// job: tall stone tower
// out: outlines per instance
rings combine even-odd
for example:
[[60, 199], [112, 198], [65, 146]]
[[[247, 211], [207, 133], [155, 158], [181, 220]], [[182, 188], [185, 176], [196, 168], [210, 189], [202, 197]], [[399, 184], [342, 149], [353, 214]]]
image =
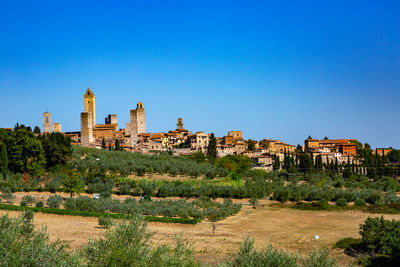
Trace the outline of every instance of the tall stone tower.
[[96, 124], [96, 120], [95, 103], [95, 96], [89, 87], [88, 88], [85, 95], [84, 96], [84, 111], [89, 113], [90, 119], [92, 124], [92, 128], [94, 128]]
[[93, 125], [91, 119], [92, 117], [90, 112], [82, 112], [81, 115], [81, 143], [83, 146], [87, 146], [90, 143], [94, 142], [93, 131]]
[[183, 129], [183, 125], [182, 118], [178, 118], [177, 121], [177, 130], [182, 130]]
[[46, 133], [51, 133], [51, 116], [50, 112], [44, 112], [43, 115], [43, 132]]
[[139, 102], [136, 109], [130, 111], [130, 122], [129, 124], [130, 128], [131, 142], [131, 146], [134, 147], [136, 146], [139, 140], [139, 134], [144, 133], [146, 132], [145, 123], [145, 110], [142, 102]]

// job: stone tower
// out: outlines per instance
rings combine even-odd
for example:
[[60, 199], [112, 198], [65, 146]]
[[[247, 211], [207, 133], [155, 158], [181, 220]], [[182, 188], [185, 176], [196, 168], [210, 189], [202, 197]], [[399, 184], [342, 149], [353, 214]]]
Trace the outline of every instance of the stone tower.
[[177, 130], [182, 130], [183, 129], [183, 125], [182, 118], [178, 118], [177, 121]]
[[92, 117], [90, 112], [82, 112], [81, 115], [81, 144], [84, 146], [90, 145], [88, 144], [94, 142], [93, 131], [93, 125], [91, 119]]
[[60, 133], [62, 132], [61, 128], [61, 124], [59, 123], [53, 123], [52, 128], [53, 133]]
[[85, 95], [84, 96], [84, 111], [89, 113], [90, 118], [92, 126], [92, 128], [94, 128], [96, 124], [96, 120], [95, 103], [95, 96], [89, 87], [88, 88]]
[[43, 132], [46, 133], [51, 133], [51, 116], [50, 112], [44, 112], [43, 115]]
[[130, 111], [130, 124], [129, 122], [130, 130], [129, 130], [131, 137], [131, 146], [134, 147], [136, 146], [139, 140], [139, 134], [144, 133], [146, 132], [145, 125], [145, 110], [142, 102], [139, 102], [136, 109]]

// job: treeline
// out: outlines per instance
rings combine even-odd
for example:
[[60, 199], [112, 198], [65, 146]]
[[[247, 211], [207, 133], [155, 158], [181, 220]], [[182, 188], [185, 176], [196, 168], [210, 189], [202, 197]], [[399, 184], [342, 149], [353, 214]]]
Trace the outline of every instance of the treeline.
[[350, 156], [347, 157], [347, 161], [344, 163], [339, 163], [337, 159], [333, 160], [328, 159], [323, 162], [322, 156], [318, 155], [314, 157], [312, 153], [311, 154], [305, 153], [298, 149], [297, 148], [296, 153], [291, 154], [284, 152], [284, 159], [282, 163], [277, 155], [275, 156], [273, 164], [274, 170], [278, 170], [281, 168], [291, 173], [301, 172], [302, 173], [311, 173], [322, 172], [335, 174], [339, 173], [343, 175], [344, 178], [348, 178], [354, 174], [364, 174], [371, 178], [384, 177], [382, 176], [399, 177], [400, 175], [400, 166], [395, 164], [400, 162], [400, 151], [395, 149], [391, 151], [386, 156], [384, 153], [380, 155], [377, 149], [373, 154], [373, 151], [367, 148], [363, 148], [358, 151], [358, 157], [350, 159]]
[[45, 170], [60, 164], [64, 164], [71, 158], [72, 152], [71, 142], [70, 138], [65, 137], [60, 133], [56, 133], [41, 135], [40, 133], [40, 129], [35, 128], [35, 132], [29, 127], [17, 124], [12, 131], [0, 129], [0, 170], [3, 178], [7, 176], [9, 172], [18, 173], [26, 173], [35, 176], [41, 176]]

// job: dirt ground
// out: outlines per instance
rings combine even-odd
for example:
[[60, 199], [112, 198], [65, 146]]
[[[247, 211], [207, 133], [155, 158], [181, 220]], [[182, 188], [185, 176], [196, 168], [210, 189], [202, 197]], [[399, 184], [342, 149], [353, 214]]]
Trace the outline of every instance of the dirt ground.
[[[149, 229], [156, 232], [152, 240], [153, 244], [174, 244], [174, 236], [183, 232], [185, 236], [193, 246], [196, 255], [202, 262], [214, 263], [227, 257], [238, 250], [241, 242], [247, 235], [255, 238], [257, 247], [261, 248], [270, 243], [279, 248], [306, 255], [310, 250], [325, 247], [329, 249], [330, 253], [338, 258], [342, 266], [352, 262], [352, 258], [348, 257], [339, 249], [332, 249], [333, 244], [338, 240], [345, 237], [358, 237], [359, 224], [363, 223], [368, 216], [380, 216], [358, 212], [337, 212], [307, 211], [272, 208], [268, 207], [253, 209], [249, 206], [243, 206], [242, 210], [237, 214], [217, 223], [216, 234], [212, 234], [211, 223], [206, 221], [196, 225], [187, 225], [156, 223], [149, 223]], [[36, 227], [46, 226], [51, 240], [61, 239], [69, 242], [72, 248], [77, 248], [85, 244], [91, 238], [100, 238], [105, 231], [98, 227], [97, 218], [90, 218], [70, 216], [64, 216], [36, 213], [34, 219], [34, 223]], [[385, 215], [384, 218], [400, 220], [400, 215]], [[17, 216], [17, 212], [0, 211], [0, 215], [8, 213], [12, 216]], [[314, 239], [314, 235], [320, 235], [319, 241]]]

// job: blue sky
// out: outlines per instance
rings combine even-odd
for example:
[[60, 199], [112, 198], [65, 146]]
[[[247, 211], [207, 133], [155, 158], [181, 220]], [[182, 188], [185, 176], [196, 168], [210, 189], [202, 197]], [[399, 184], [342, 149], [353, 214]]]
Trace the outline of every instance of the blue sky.
[[307, 136], [337, 138], [355, 138], [379, 147], [391, 146], [400, 148], [400, 25], [398, 1], [302, 1], [49, 1], [0, 1], [0, 81], [1, 103], [0, 127], [11, 127], [17, 122], [42, 127], [42, 112], [49, 110], [52, 114], [52, 122], [61, 122], [64, 131], [80, 130], [80, 114], [83, 110], [83, 95], [87, 87], [91, 87], [96, 96], [97, 123], [102, 123], [107, 114], [116, 113], [121, 127], [129, 120], [129, 112], [140, 100], [145, 104], [147, 129], [150, 133], [175, 129], [177, 117], [183, 117], [184, 127], [193, 131], [203, 130], [221, 136], [230, 130], [242, 130], [246, 139], [278, 138], [293, 144], [302, 143]]

